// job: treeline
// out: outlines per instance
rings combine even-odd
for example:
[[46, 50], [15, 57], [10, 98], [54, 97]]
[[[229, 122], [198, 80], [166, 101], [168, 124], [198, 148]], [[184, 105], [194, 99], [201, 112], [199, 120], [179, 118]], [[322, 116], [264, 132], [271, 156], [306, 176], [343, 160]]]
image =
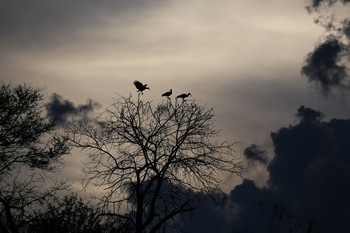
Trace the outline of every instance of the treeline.
[[118, 217], [110, 215], [103, 215], [103, 211], [98, 205], [83, 199], [76, 194], [70, 192], [70, 184], [66, 181], [56, 180], [52, 178], [60, 171], [61, 163], [63, 156], [69, 154], [71, 148], [68, 143], [68, 139], [56, 125], [54, 120], [46, 115], [43, 90], [26, 85], [13, 86], [2, 83], [0, 87], [0, 233], [7, 233], [40, 233], [49, 232], [53, 233], [64, 232], [84, 233], [93, 232], [130, 232], [130, 228]]
[[[213, 109], [199, 104], [194, 100], [185, 98], [172, 100], [167, 98], [158, 103], [143, 99], [143, 94], [138, 93], [137, 98], [120, 96], [113, 99], [113, 104], [101, 114], [79, 115], [80, 111], [72, 111], [74, 106], [67, 101], [63, 104], [75, 117], [66, 121], [55, 121], [54, 115], [48, 113], [48, 105], [44, 101], [43, 90], [25, 85], [14, 86], [1, 84], [0, 91], [0, 230], [5, 233], [34, 232], [120, 232], [150, 233], [165, 232], [183, 227], [185, 217], [195, 210], [194, 203], [202, 197], [214, 198], [220, 191], [220, 183], [224, 174], [241, 175], [242, 167], [233, 149], [234, 143], [218, 140], [220, 132], [214, 125], [215, 113]], [[101, 191], [93, 203], [82, 199], [75, 194], [66, 195], [69, 191], [69, 183], [54, 179], [62, 167], [62, 160], [73, 148], [80, 149], [88, 160], [83, 166], [86, 185], [93, 184]], [[62, 106], [55, 105], [55, 113], [63, 111]], [[86, 113], [86, 108], [81, 108], [82, 112]]]

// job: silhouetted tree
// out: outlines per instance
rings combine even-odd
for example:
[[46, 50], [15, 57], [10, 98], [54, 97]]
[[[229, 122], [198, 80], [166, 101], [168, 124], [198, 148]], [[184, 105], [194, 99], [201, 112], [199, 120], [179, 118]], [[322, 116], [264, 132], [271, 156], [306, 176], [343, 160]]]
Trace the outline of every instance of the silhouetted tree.
[[134, 228], [134, 232], [139, 233], [148, 232], [152, 233], [164, 231], [169, 227], [177, 224], [182, 215], [194, 210], [190, 203], [199, 191], [210, 194], [217, 191], [222, 175], [227, 172], [238, 174], [241, 168], [232, 148], [233, 144], [226, 142], [217, 142], [219, 132], [214, 126], [214, 113], [213, 109], [202, 106], [193, 101], [172, 102], [167, 100], [153, 107], [151, 101], [142, 101], [139, 94], [136, 101], [131, 96], [114, 99], [113, 105], [101, 115], [92, 120], [87, 124], [76, 122], [70, 126], [70, 137], [74, 145], [88, 153], [90, 159], [84, 169], [87, 176], [86, 181], [88, 185], [92, 181], [102, 190], [106, 191], [101, 199], [106, 209], [106, 215], [116, 215], [128, 220]]
[[62, 200], [47, 204], [49, 205], [44, 211], [38, 212], [33, 216], [33, 220], [28, 227], [28, 233], [44, 233], [48, 232], [53, 233], [125, 233], [131, 232], [128, 225], [123, 223], [123, 222], [119, 217], [111, 216], [105, 216], [102, 218], [98, 218], [100, 211], [95, 205], [85, 202], [75, 194], [65, 196]]
[[64, 189], [68, 186], [63, 182], [56, 182], [50, 187], [43, 191], [42, 186], [46, 179], [44, 171], [53, 171], [55, 167], [51, 163], [57, 160], [64, 154], [69, 152], [66, 143], [66, 138], [54, 133], [55, 125], [53, 121], [46, 117], [43, 111], [44, 109], [42, 89], [34, 88], [24, 85], [20, 85], [13, 87], [9, 85], [1, 84], [0, 89], [0, 232], [17, 232], [30, 221], [29, 215], [33, 208], [38, 208], [49, 199], [54, 197], [54, 192]]

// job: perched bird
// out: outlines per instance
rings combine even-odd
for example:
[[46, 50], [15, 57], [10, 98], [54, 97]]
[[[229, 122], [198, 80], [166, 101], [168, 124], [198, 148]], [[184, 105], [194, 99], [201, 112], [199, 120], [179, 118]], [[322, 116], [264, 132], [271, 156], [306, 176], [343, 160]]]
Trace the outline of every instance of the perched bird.
[[187, 94], [182, 94], [177, 96], [176, 98], [182, 98], [184, 102], [185, 98], [186, 98], [192, 95], [189, 93]]
[[143, 84], [140, 82], [136, 80], [133, 82], [133, 83], [138, 90], [139, 93], [140, 91], [143, 95], [143, 91], [147, 89], [151, 90], [150, 89], [148, 86], [147, 88], [147, 84]]
[[163, 98], [165, 96], [169, 98], [170, 95], [172, 95], [172, 89], [170, 89], [170, 91], [163, 93], [162, 96]]

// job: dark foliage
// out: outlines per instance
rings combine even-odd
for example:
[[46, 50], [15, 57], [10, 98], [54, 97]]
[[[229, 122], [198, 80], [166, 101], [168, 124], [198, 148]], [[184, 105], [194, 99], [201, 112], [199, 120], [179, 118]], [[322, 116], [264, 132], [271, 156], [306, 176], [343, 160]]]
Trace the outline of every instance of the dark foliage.
[[50, 203], [43, 213], [37, 213], [33, 216], [34, 220], [28, 225], [28, 233], [42, 233], [46, 232], [55, 233], [126, 233], [131, 232], [128, 225], [122, 222], [120, 218], [113, 216], [98, 217], [103, 212], [92, 204], [86, 203], [76, 195], [72, 194], [73, 195], [66, 196], [58, 202]]
[[55, 192], [66, 189], [67, 185], [63, 182], [54, 182], [50, 187], [46, 188], [42, 186], [46, 179], [45, 171], [54, 171], [57, 163], [62, 155], [69, 153], [69, 149], [66, 143], [67, 138], [55, 133], [55, 125], [53, 121], [47, 117], [44, 111], [43, 97], [42, 90], [24, 85], [20, 85], [13, 87], [9, 85], [1, 84], [0, 91], [0, 220], [0, 231], [5, 233], [10, 232], [15, 233], [20, 231], [30, 220], [30, 212], [35, 208], [39, 208], [45, 203], [54, 197]]

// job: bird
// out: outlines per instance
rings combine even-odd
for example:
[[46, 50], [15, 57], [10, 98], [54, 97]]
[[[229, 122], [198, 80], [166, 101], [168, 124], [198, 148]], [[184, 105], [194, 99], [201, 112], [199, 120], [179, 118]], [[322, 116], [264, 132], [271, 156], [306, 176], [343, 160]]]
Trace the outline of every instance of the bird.
[[180, 95], [179, 95], [175, 98], [182, 98], [184, 102], [185, 98], [186, 98], [192, 95], [190, 93], [186, 94], [185, 93]]
[[140, 91], [143, 95], [143, 91], [147, 89], [151, 90], [150, 89], [148, 86], [147, 88], [147, 84], [143, 84], [140, 82], [136, 80], [133, 82], [133, 83], [138, 90], [139, 93]]
[[172, 95], [172, 89], [170, 89], [170, 91], [163, 93], [162, 96], [163, 98], [165, 96], [169, 98], [170, 95]]

